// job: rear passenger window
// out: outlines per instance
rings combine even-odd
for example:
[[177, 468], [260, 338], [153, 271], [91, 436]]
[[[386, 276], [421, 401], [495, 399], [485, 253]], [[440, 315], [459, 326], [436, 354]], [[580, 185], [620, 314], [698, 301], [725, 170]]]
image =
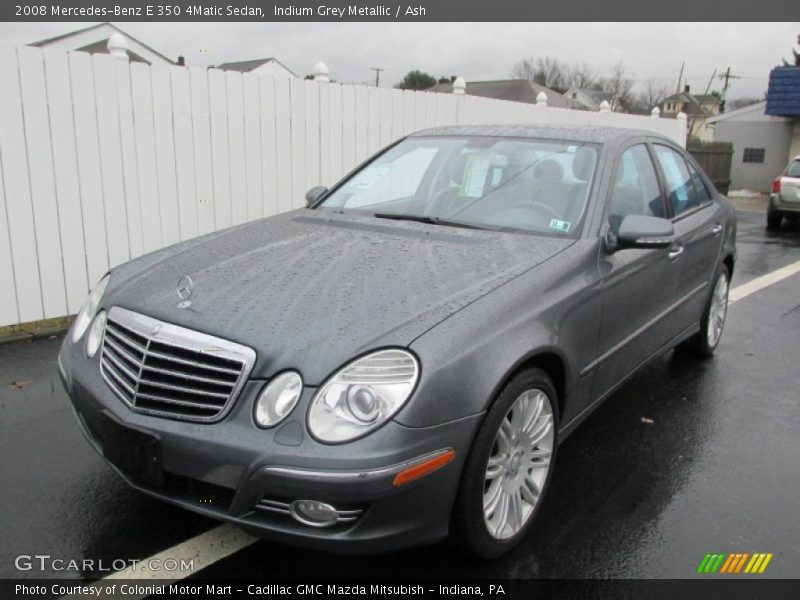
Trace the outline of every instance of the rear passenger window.
[[645, 145], [641, 144], [630, 148], [623, 153], [617, 170], [614, 188], [612, 194], [609, 216], [609, 220], [612, 230], [616, 233], [623, 218], [628, 215], [638, 215], [663, 217], [664, 213], [660, 190], [654, 166], [649, 153]]
[[[655, 145], [656, 156], [665, 179], [668, 201], [675, 216], [693, 208], [708, 200], [709, 198], [701, 200], [689, 172], [687, 164], [682, 155], [667, 146]], [[705, 194], [709, 194], [706, 189]]]
[[690, 173], [690, 177], [692, 184], [692, 192], [695, 196], [695, 205], [701, 205], [711, 201], [712, 197], [702, 177], [696, 169], [691, 164], [687, 162], [687, 165]]

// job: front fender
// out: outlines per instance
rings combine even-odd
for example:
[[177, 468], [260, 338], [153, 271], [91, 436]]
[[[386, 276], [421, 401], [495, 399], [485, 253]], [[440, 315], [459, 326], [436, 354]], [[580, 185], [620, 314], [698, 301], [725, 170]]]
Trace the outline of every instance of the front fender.
[[564, 398], [559, 398], [562, 414], [567, 417], [583, 404], [590, 386], [576, 375], [595, 358], [601, 315], [601, 307], [596, 266], [596, 242], [585, 240], [464, 308], [418, 338], [410, 346], [419, 358], [421, 366], [420, 381], [414, 396], [394, 419], [408, 427], [425, 427], [484, 412], [516, 369], [541, 353], [556, 354], [564, 364]]

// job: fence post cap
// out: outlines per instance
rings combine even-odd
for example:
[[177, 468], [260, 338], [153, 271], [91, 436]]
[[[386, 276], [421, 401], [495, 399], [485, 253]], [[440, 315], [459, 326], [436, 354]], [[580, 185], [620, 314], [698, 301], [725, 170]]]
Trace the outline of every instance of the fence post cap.
[[681, 111], [676, 116], [677, 119], [683, 121], [687, 121], [687, 115], [686, 113]]
[[539, 106], [547, 106], [547, 95], [543, 92], [539, 92], [536, 97], [536, 105]]
[[611, 106], [610, 104], [607, 100], [603, 100], [600, 104], [600, 112], [611, 112]]
[[465, 80], [459, 76], [453, 82], [453, 93], [463, 95], [465, 94], [466, 84]]
[[659, 118], [660, 116], [660, 112], [661, 112], [658, 106], [655, 106], [651, 111], [651, 117], [654, 118]]
[[128, 53], [128, 45], [123, 35], [116, 31], [107, 41], [107, 47], [109, 54], [115, 58], [127, 60], [129, 58]]
[[313, 68], [314, 81], [325, 83], [330, 82], [329, 73], [329, 69], [325, 63], [320, 60]]

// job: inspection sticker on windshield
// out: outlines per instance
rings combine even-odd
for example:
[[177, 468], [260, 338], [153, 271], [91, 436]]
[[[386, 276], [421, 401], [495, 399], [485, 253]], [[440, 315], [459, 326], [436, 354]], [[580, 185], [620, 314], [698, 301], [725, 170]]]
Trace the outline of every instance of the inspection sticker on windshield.
[[569, 222], [553, 218], [550, 222], [549, 229], [565, 233], [568, 233], [571, 227], [571, 223]]
[[460, 197], [469, 197], [476, 198], [480, 197], [483, 193], [490, 165], [490, 158], [488, 154], [473, 154], [468, 157], [464, 175], [459, 192]]
[[392, 165], [387, 163], [388, 164], [379, 164], [370, 166], [359, 174], [347, 185], [347, 189], [352, 190], [365, 190], [372, 186], [385, 176], [391, 169]]

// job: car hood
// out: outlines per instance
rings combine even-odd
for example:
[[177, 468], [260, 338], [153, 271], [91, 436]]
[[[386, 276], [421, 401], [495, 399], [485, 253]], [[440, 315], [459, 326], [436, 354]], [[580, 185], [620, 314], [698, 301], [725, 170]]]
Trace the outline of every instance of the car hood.
[[[308, 385], [317, 385], [344, 363], [369, 350], [387, 346], [408, 346], [418, 336], [471, 302], [570, 246], [573, 240], [509, 233], [450, 228], [405, 221], [379, 220], [373, 217], [301, 209], [222, 231], [153, 253], [112, 271], [112, 281], [103, 304], [120, 306], [169, 322], [248, 345], [258, 352], [253, 377], [266, 378], [285, 369], [299, 369]], [[179, 308], [178, 281], [186, 274], [194, 281], [190, 308]]]

